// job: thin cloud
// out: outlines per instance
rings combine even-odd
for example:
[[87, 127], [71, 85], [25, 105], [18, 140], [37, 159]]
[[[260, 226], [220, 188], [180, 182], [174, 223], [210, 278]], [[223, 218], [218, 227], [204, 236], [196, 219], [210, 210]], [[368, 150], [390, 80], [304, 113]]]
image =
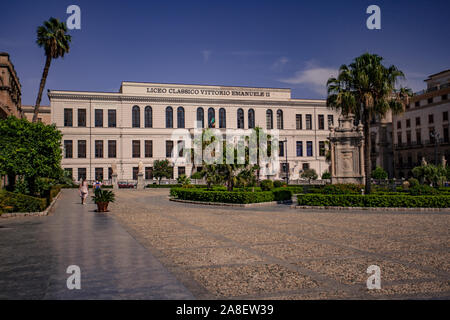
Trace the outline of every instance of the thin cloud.
[[271, 68], [272, 70], [277, 71], [281, 71], [285, 65], [289, 62], [289, 60], [288, 58], [283, 56], [284, 57], [281, 57], [274, 62]]
[[308, 64], [306, 68], [302, 70], [296, 72], [293, 77], [279, 80], [281, 82], [293, 85], [300, 85], [305, 87], [323, 96], [327, 95], [326, 94], [326, 83], [329, 78], [337, 76], [339, 70], [332, 68], [315, 66]]
[[230, 53], [231, 55], [238, 56], [248, 57], [257, 56], [272, 55], [277, 54], [273, 52], [263, 51], [247, 50], [243, 50], [241, 51], [234, 51]]
[[208, 62], [210, 57], [212, 53], [212, 51], [210, 50], [204, 50], [202, 51], [201, 51], [203, 58], [204, 63]]

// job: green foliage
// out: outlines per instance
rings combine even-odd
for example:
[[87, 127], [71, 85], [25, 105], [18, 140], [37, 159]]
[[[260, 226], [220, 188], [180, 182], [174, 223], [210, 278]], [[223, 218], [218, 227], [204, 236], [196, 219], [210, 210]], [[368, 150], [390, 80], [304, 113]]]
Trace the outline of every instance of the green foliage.
[[284, 182], [279, 180], [275, 180], [274, 182], [273, 180], [273, 184], [274, 188], [278, 188], [282, 187]]
[[330, 206], [353, 207], [402, 207], [417, 208], [421, 207], [432, 208], [446, 208], [450, 207], [450, 196], [443, 195], [429, 196], [394, 195], [365, 195], [347, 194], [335, 195], [313, 194], [305, 194], [298, 198], [298, 204], [308, 206]]
[[0, 175], [17, 176], [23, 177], [27, 184], [28, 193], [33, 195], [38, 192], [37, 181], [38, 177], [49, 178], [58, 178], [62, 170], [60, 165], [62, 156], [61, 145], [61, 132], [53, 125], [46, 125], [40, 122], [32, 123], [25, 119], [18, 119], [14, 117], [10, 117], [0, 121]]
[[408, 191], [409, 191], [410, 194], [415, 196], [420, 195], [435, 195], [439, 193], [436, 189], [428, 185], [422, 185], [418, 184], [413, 187], [410, 187]]
[[5, 191], [7, 190], [0, 190], [0, 213], [19, 212], [39, 212], [44, 210], [47, 206], [47, 199], [38, 198], [16, 193]]
[[303, 186], [297, 185], [289, 185], [282, 188], [287, 188], [289, 190], [294, 194], [299, 194], [304, 192], [304, 190]]
[[115, 200], [115, 195], [113, 191], [105, 190], [104, 190], [100, 188], [98, 189], [96, 189], [94, 193], [94, 196], [92, 196], [92, 200], [97, 204], [97, 203], [114, 202]]
[[331, 179], [331, 173], [327, 171], [323, 172], [323, 173], [321, 177], [323, 179]]
[[245, 204], [250, 203], [269, 202], [275, 200], [274, 194], [270, 191], [252, 192], [226, 191], [211, 191], [195, 189], [171, 188], [170, 195], [174, 197], [179, 199], [196, 201], [209, 202], [232, 203], [236, 203]]
[[377, 166], [375, 170], [374, 171], [373, 170], [371, 175], [373, 179], [382, 180], [386, 179], [388, 177], [388, 173], [382, 168], [378, 166]]
[[145, 186], [147, 187], [145, 188], [166, 188], [181, 187], [181, 185], [179, 184], [149, 184]]
[[418, 166], [412, 169], [412, 172], [415, 178], [416, 178], [422, 183], [437, 185], [441, 186], [447, 175], [447, 169], [440, 165], [436, 166], [431, 164], [426, 165]]
[[272, 180], [266, 179], [268, 180], [264, 180], [260, 182], [261, 189], [264, 191], [269, 191], [273, 189], [274, 187], [274, 182]]
[[177, 183], [182, 185], [183, 186], [189, 185], [191, 182], [190, 178], [185, 175], [180, 175], [177, 179]]
[[165, 160], [155, 160], [153, 166], [153, 176], [158, 179], [160, 185], [161, 180], [164, 176], [166, 178], [170, 178], [172, 177], [173, 169], [169, 164], [169, 162], [166, 158]]
[[202, 179], [203, 177], [202, 173], [200, 172], [196, 172], [191, 175], [191, 179]]
[[18, 177], [15, 183], [14, 190], [15, 193], [26, 194], [24, 195], [29, 194], [28, 184], [26, 180], [25, 180], [22, 176]]
[[274, 200], [277, 201], [282, 201], [291, 200], [293, 192], [288, 188], [282, 187], [284, 188], [276, 188], [272, 190], [272, 192], [274, 196]]
[[320, 190], [321, 192], [319, 193], [328, 194], [361, 194], [361, 190], [363, 187], [363, 185], [351, 184], [328, 184], [330, 185], [326, 185]]
[[411, 179], [408, 179], [410, 189], [411, 188], [413, 188], [419, 185], [420, 184], [418, 180], [419, 179], [413, 178], [409, 178]]
[[314, 169], [306, 169], [301, 173], [301, 177], [305, 179], [311, 180], [315, 180], [319, 177], [318, 176], [316, 172]]

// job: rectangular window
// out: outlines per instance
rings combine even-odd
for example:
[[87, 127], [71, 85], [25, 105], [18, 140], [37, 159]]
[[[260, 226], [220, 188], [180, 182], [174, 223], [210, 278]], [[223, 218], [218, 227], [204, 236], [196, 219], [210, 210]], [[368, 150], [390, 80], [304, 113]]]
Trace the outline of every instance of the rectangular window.
[[271, 157], [272, 153], [272, 141], [268, 140], [267, 143], [267, 156], [270, 157]]
[[411, 145], [411, 133], [412, 132], [408, 131], [406, 133], [406, 142], [408, 146]]
[[152, 158], [153, 156], [153, 147], [152, 140], [145, 140], [144, 145], [145, 143], [145, 157], [148, 158]]
[[177, 143], [178, 152], [178, 156], [181, 157], [183, 157], [184, 147], [184, 142], [183, 140], [179, 140]]
[[429, 114], [428, 117], [428, 123], [430, 124], [434, 123], [434, 115], [433, 114]]
[[318, 122], [319, 130], [323, 130], [325, 129], [324, 120], [324, 115], [318, 115]]
[[444, 94], [446, 95], [442, 95], [441, 98], [442, 101], [448, 100], [448, 94]]
[[303, 155], [303, 142], [301, 141], [297, 141], [296, 144], [296, 153], [297, 157], [302, 157]]
[[138, 179], [139, 167], [133, 167], [132, 170], [132, 178], [133, 180], [137, 180]]
[[64, 140], [64, 146], [65, 154], [65, 158], [72, 158], [73, 156], [73, 144], [72, 140]]
[[64, 111], [64, 126], [67, 127], [72, 127], [73, 125], [73, 110], [70, 108], [65, 108]]
[[421, 143], [421, 132], [422, 131], [418, 130], [416, 132], [416, 142], [419, 146]]
[[112, 180], [112, 177], [113, 171], [111, 167], [108, 167], [108, 179], [111, 180]]
[[132, 143], [132, 157], [135, 158], [140, 158], [140, 140], [133, 140]]
[[64, 168], [64, 170], [68, 175], [69, 177], [73, 179], [73, 169], [71, 168]]
[[167, 140], [166, 143], [166, 156], [167, 158], [171, 158], [172, 157], [173, 147], [173, 141], [169, 140]]
[[78, 168], [78, 181], [81, 181], [83, 179], [87, 179], [87, 173], [86, 168]]
[[420, 126], [421, 122], [421, 118], [420, 117], [416, 117], [415, 120], [416, 126]]
[[117, 144], [116, 140], [108, 140], [108, 158], [116, 158], [117, 148]]
[[145, 178], [146, 180], [150, 180], [153, 179], [153, 168], [151, 167], [145, 167]]
[[115, 127], [116, 127], [116, 110], [114, 109], [109, 109], [108, 112], [108, 127], [112, 128]]
[[103, 110], [101, 109], [95, 109], [95, 127], [103, 127]]
[[303, 163], [302, 166], [302, 170], [308, 170], [310, 168], [309, 163]]
[[325, 155], [325, 142], [323, 141], [319, 141], [319, 156], [320, 156], [324, 157]]
[[284, 156], [284, 141], [279, 141], [279, 156]]
[[415, 107], [420, 107], [420, 101], [416, 101], [415, 103]]
[[178, 167], [178, 177], [182, 176], [180, 175], [185, 175], [185, 168], [184, 166], [182, 167]]
[[397, 124], [397, 129], [401, 129], [401, 121], [398, 121]]
[[307, 114], [305, 119], [306, 121], [306, 130], [312, 130], [312, 116], [311, 114]]
[[433, 103], [433, 97], [427, 99], [429, 100], [427, 101], [429, 105], [430, 104]]
[[86, 109], [78, 109], [78, 127], [86, 127]]
[[443, 127], [443, 141], [446, 143], [450, 142], [449, 141], [449, 128], [450, 127], [447, 126]]
[[95, 140], [95, 158], [103, 158], [103, 140]]
[[95, 179], [101, 181], [103, 180], [103, 168], [95, 168]]
[[329, 128], [330, 126], [334, 126], [334, 116], [332, 115], [328, 115], [328, 124]]
[[434, 128], [429, 128], [429, 137], [430, 143], [434, 144], [435, 142], [434, 131], [435, 133]]
[[446, 112], [443, 112], [443, 121], [448, 121], [448, 111], [444, 111]]
[[312, 157], [313, 155], [313, 142], [311, 141], [307, 141], [307, 155], [308, 157]]
[[296, 114], [296, 129], [298, 130], [302, 130], [302, 115], [300, 114]]
[[86, 158], [86, 140], [78, 140], [78, 158]]
[[397, 141], [398, 145], [401, 145], [402, 143], [402, 135], [403, 134], [399, 133], [397, 135]]
[[410, 119], [406, 119], [406, 128], [410, 128]]

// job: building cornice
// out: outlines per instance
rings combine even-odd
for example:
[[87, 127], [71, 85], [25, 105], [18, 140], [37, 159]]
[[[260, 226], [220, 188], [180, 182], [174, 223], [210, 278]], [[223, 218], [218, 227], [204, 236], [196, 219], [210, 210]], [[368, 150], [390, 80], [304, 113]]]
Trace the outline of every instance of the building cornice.
[[326, 100], [302, 100], [298, 99], [292, 100], [256, 100], [234, 99], [217, 99], [195, 98], [184, 98], [164, 97], [130, 96], [117, 93], [106, 93], [102, 94], [75, 92], [55, 92], [49, 91], [48, 96], [50, 100], [80, 100], [103, 101], [113, 101], [122, 102], [151, 103], [180, 104], [190, 104], [205, 105], [210, 104], [225, 105], [229, 104], [236, 105], [245, 105], [254, 106], [258, 105], [273, 106], [318, 106], [322, 107], [326, 105]]

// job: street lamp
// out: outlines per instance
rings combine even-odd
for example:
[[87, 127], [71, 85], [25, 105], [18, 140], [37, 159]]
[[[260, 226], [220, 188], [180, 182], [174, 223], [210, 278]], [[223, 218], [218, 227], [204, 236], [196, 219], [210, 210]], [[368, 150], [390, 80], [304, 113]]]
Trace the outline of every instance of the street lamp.
[[434, 140], [435, 146], [435, 164], [437, 167], [438, 163], [438, 144], [440, 137], [439, 133], [434, 130], [433, 130], [430, 135]]

